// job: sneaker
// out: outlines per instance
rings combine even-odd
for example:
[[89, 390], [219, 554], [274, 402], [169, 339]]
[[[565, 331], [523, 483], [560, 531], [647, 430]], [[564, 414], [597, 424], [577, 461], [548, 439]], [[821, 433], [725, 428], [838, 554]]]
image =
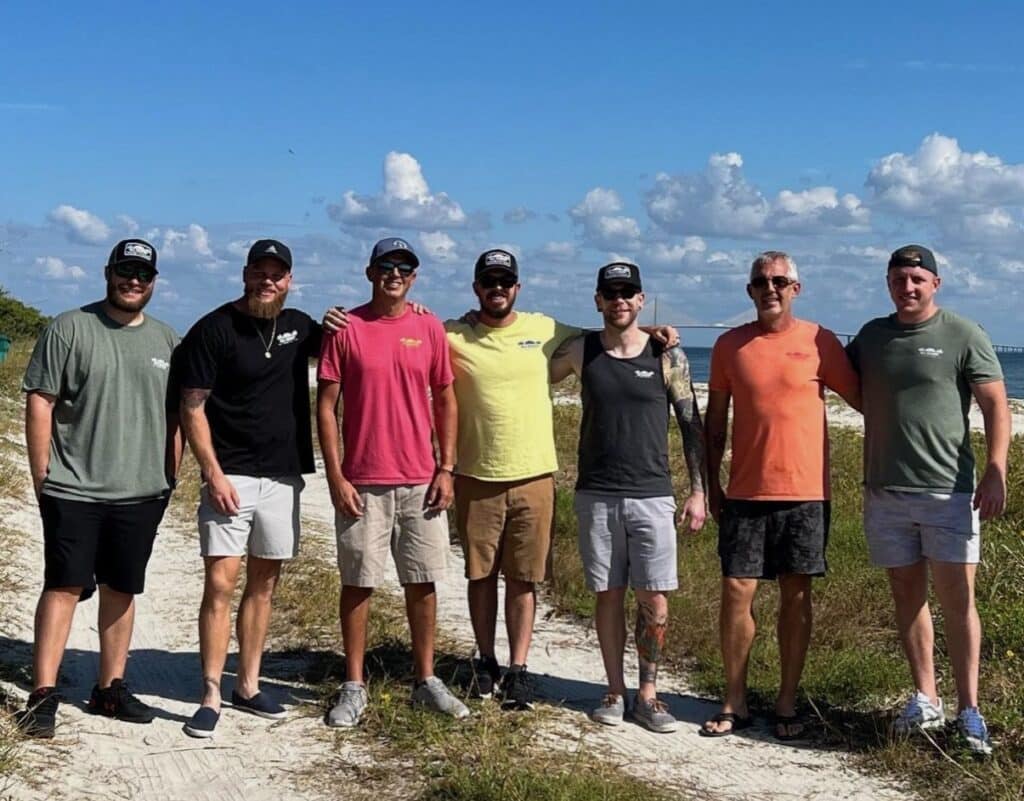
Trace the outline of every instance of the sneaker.
[[609, 726], [618, 726], [623, 722], [625, 711], [625, 704], [623, 696], [611, 693], [607, 693], [604, 697], [600, 706], [594, 709], [590, 714], [591, 719], [596, 722]]
[[287, 713], [284, 707], [262, 692], [258, 692], [248, 699], [242, 697], [238, 692], [233, 690], [231, 698], [231, 707], [268, 719], [276, 720], [284, 718]]
[[151, 723], [155, 716], [155, 710], [141, 701], [131, 693], [127, 685], [121, 678], [113, 680], [108, 688], [101, 689], [98, 685], [94, 685], [87, 708], [88, 713], [101, 715], [126, 722], [139, 723]]
[[449, 715], [457, 719], [463, 719], [470, 715], [469, 709], [458, 699], [452, 694], [442, 681], [435, 676], [431, 676], [415, 687], [411, 697], [411, 702], [414, 707], [421, 706], [433, 711]]
[[532, 710], [534, 699], [534, 680], [527, 670], [526, 665], [516, 665], [512, 664], [506, 672], [502, 680], [500, 689], [502, 697], [501, 708], [507, 710]]
[[359, 723], [368, 703], [368, 697], [364, 684], [353, 681], [347, 681], [341, 685], [337, 701], [327, 714], [325, 722], [330, 727], [355, 727]]
[[26, 703], [26, 708], [16, 713], [14, 719], [16, 724], [23, 734], [28, 737], [47, 739], [55, 736], [56, 714], [61, 697], [54, 687], [43, 687], [31, 693]]
[[494, 690], [500, 679], [500, 668], [494, 656], [473, 660], [474, 675], [471, 690], [472, 698], [488, 699], [493, 696]]
[[957, 730], [965, 741], [968, 748], [974, 755], [987, 756], [992, 753], [993, 748], [984, 718], [977, 707], [969, 707], [962, 710], [959, 714], [956, 721]]
[[945, 722], [945, 716], [941, 698], [937, 705], [932, 704], [927, 695], [919, 691], [910, 698], [902, 711], [893, 723], [893, 731], [899, 735], [907, 735], [919, 728], [923, 730], [932, 730], [944, 728]]
[[668, 733], [676, 731], [678, 727], [678, 722], [668, 711], [667, 704], [656, 698], [644, 700], [637, 696], [632, 711], [632, 718], [637, 722], [653, 732], [660, 733]]
[[195, 738], [212, 738], [220, 716], [219, 712], [211, 707], [201, 706], [183, 726], [184, 733]]

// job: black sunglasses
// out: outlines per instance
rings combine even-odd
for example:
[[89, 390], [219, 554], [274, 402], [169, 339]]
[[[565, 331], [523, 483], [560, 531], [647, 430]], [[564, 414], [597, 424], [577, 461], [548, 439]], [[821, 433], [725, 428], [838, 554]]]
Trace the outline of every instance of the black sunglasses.
[[120, 278], [129, 279], [134, 278], [141, 283], [146, 284], [151, 283], [157, 274], [156, 270], [148, 266], [129, 263], [119, 263], [112, 266], [113, 273]]
[[627, 300], [634, 298], [640, 291], [633, 287], [625, 287], [617, 289], [605, 288], [598, 290], [604, 300], [611, 301], [621, 298]]
[[760, 275], [750, 280], [750, 286], [755, 289], [762, 290], [768, 286], [769, 281], [776, 290], [782, 290], [793, 284], [798, 282], [785, 276], [773, 276], [769, 279], [767, 276]]
[[505, 289], [509, 289], [515, 286], [518, 282], [516, 277], [509, 275], [484, 275], [477, 279], [478, 284], [485, 289], [493, 289], [499, 286]]
[[402, 277], [408, 277], [414, 272], [416, 268], [409, 264], [401, 262], [379, 261], [374, 265], [374, 269], [381, 273], [386, 274], [391, 273], [396, 269]]

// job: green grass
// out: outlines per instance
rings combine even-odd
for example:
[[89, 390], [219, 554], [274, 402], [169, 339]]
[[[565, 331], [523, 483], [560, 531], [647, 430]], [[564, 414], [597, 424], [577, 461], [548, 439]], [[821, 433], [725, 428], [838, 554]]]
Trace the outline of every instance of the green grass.
[[[869, 565], [861, 525], [861, 433], [847, 428], [831, 431], [833, 503], [828, 577], [815, 582], [815, 629], [802, 684], [807, 702], [824, 715], [823, 745], [837, 745], [863, 754], [865, 765], [889, 771], [909, 781], [929, 799], [1005, 801], [1024, 799], [1024, 547], [1024, 438], [1017, 436], [1011, 446], [1008, 509], [1001, 519], [985, 525], [983, 536], [983, 562], [978, 572], [977, 601], [984, 629], [980, 701], [998, 746], [994, 758], [976, 763], [950, 735], [895, 744], [888, 733], [893, 712], [910, 691], [910, 677], [895, 631], [891, 599], [885, 574]], [[710, 520], [701, 535], [682, 540], [679, 556], [680, 590], [670, 597], [669, 661], [687, 672], [697, 691], [720, 696], [724, 685], [717, 633], [720, 581], [716, 525]], [[571, 499], [580, 408], [562, 405], [555, 409], [556, 442], [564, 474], [559, 476], [554, 571], [550, 599], [562, 613], [589, 616], [593, 609], [592, 595], [584, 588]], [[761, 629], [752, 652], [749, 681], [752, 701], [759, 709], [770, 709], [779, 680], [778, 653], [774, 633], [778, 595], [775, 584], [763, 582], [754, 610]], [[945, 648], [939, 607], [933, 603], [936, 625], [937, 670], [944, 699], [951, 709], [956, 709], [955, 690]], [[673, 471], [679, 496], [686, 492], [686, 471], [679, 455], [678, 433], [673, 430]], [[981, 457], [983, 441], [976, 435], [975, 444]]]

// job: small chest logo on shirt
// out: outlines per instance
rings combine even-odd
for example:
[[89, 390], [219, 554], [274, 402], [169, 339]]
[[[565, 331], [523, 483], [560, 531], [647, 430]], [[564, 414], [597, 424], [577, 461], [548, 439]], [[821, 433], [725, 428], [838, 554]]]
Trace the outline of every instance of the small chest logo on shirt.
[[401, 345], [407, 348], [419, 348], [422, 344], [422, 340], [414, 338], [406, 337], [401, 337], [399, 341]]
[[811, 354], [810, 353], [791, 351], [784, 354], [789, 358], [802, 361], [810, 358]]
[[531, 349], [539, 347], [542, 345], [542, 342], [538, 340], [532, 340], [528, 339], [518, 341], [517, 345], [523, 349]]
[[943, 355], [943, 351], [941, 348], [919, 347], [917, 350], [918, 354], [927, 358], [937, 358]]
[[635, 376], [642, 379], [651, 379], [654, 375], [654, 371], [637, 369], [634, 372]]
[[282, 333], [277, 335], [276, 339], [279, 346], [282, 346], [290, 344], [296, 341], [298, 337], [298, 333], [296, 329], [291, 331]]
[[168, 370], [170, 365], [168, 361], [155, 357], [151, 357], [152, 365], [161, 370]]

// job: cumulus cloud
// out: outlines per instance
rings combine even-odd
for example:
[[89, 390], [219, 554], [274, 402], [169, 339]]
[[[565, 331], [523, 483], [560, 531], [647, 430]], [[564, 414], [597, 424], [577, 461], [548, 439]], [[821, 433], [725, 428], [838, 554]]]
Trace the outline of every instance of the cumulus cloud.
[[145, 237], [156, 245], [159, 258], [168, 259], [200, 258], [215, 259], [210, 243], [208, 231], [200, 225], [192, 223], [184, 230], [169, 228], [162, 229], [156, 228], [147, 231]]
[[110, 233], [110, 229], [102, 219], [88, 211], [66, 204], [62, 204], [53, 209], [48, 216], [51, 221], [61, 226], [69, 240], [84, 244], [101, 244], [108, 240]]
[[646, 256], [652, 263], [668, 265], [678, 265], [697, 257], [703, 258], [707, 250], [707, 243], [699, 236], [688, 236], [682, 242], [673, 244], [662, 242], [653, 243], [648, 250]]
[[135, 235], [139, 231], [140, 227], [137, 221], [129, 215], [121, 214], [115, 218], [119, 226], [126, 236], [130, 237]]
[[35, 263], [37, 267], [45, 277], [53, 279], [63, 279], [80, 280], [86, 277], [86, 272], [79, 266], [66, 264], [61, 258], [50, 256], [36, 258]]
[[579, 254], [576, 244], [570, 241], [548, 241], [539, 247], [536, 252], [537, 259], [561, 263], [574, 261], [578, 258]]
[[611, 189], [596, 187], [588, 192], [580, 203], [569, 210], [570, 219], [582, 229], [585, 243], [595, 248], [631, 251], [637, 248], [641, 239], [641, 230], [635, 218], [619, 214], [623, 210], [624, 205], [618, 193]]
[[450, 235], [441, 231], [420, 233], [419, 238], [420, 245], [429, 260], [442, 263], [452, 262], [458, 260], [457, 243]]
[[432, 193], [418, 161], [410, 154], [392, 151], [386, 155], [383, 168], [383, 191], [375, 195], [361, 195], [350, 189], [344, 193], [340, 203], [330, 204], [327, 209], [329, 217], [342, 225], [363, 228], [386, 228], [397, 229], [410, 228], [423, 231], [433, 231], [467, 227], [471, 220], [460, 205], [443, 192]]

